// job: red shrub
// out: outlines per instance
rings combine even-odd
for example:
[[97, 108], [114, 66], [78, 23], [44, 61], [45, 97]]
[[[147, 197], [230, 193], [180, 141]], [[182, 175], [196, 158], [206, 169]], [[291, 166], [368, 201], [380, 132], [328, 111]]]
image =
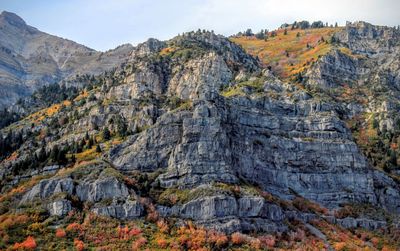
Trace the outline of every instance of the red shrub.
[[64, 229], [60, 228], [56, 230], [56, 237], [60, 238], [64, 238], [66, 235], [66, 233]]
[[160, 248], [165, 249], [168, 245], [167, 241], [163, 238], [157, 238], [156, 241], [157, 244]]
[[122, 227], [118, 226], [120, 227], [117, 227], [118, 238], [121, 239], [128, 239], [129, 231], [129, 230], [128, 226]]
[[157, 223], [158, 229], [159, 227], [160, 232], [165, 233], [167, 233], [169, 231], [169, 227], [167, 223], [163, 220], [158, 220]]
[[209, 233], [209, 237], [208, 238], [210, 243], [214, 243], [216, 246], [220, 248], [224, 246], [228, 243], [228, 238], [225, 234], [214, 231], [210, 231]]
[[78, 239], [75, 239], [74, 241], [74, 245], [77, 251], [83, 251], [85, 247], [84, 243], [82, 243], [84, 242]]
[[132, 246], [132, 250], [138, 250], [142, 247], [147, 243], [147, 240], [143, 237], [138, 238], [136, 241], [133, 242]]
[[269, 248], [273, 248], [275, 246], [276, 242], [276, 240], [274, 236], [270, 235], [266, 235], [258, 238], [260, 239], [260, 240], [262, 244], [263, 244], [267, 247]]
[[36, 242], [34, 238], [30, 236], [28, 236], [26, 240], [24, 242], [20, 243], [15, 243], [13, 247], [13, 249], [17, 250], [20, 249], [35, 249], [37, 246]]
[[78, 223], [73, 223], [69, 224], [66, 228], [66, 231], [71, 232], [76, 232], [81, 230], [82, 228], [80, 224]]
[[135, 227], [133, 228], [129, 231], [129, 236], [133, 237], [131, 236], [136, 236], [142, 233], [141, 229]]
[[231, 235], [231, 237], [232, 243], [236, 245], [240, 245], [245, 243], [246, 241], [246, 236], [238, 232], [236, 232]]

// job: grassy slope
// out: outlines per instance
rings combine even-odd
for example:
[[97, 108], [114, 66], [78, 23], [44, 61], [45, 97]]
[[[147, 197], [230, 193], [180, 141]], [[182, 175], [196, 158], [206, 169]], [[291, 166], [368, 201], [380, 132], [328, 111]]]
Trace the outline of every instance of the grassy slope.
[[[263, 62], [265, 66], [271, 66], [274, 71], [283, 79], [287, 79], [296, 74], [306, 69], [311, 63], [316, 61], [318, 57], [326, 54], [332, 48], [331, 44], [321, 40], [329, 41], [331, 36], [342, 28], [318, 28], [320, 29], [315, 29], [299, 30], [301, 29], [287, 30], [287, 35], [284, 35], [284, 30], [282, 29], [276, 31], [277, 35], [274, 37], [269, 36], [267, 41], [251, 37], [242, 36], [240, 37], [232, 37], [231, 40], [240, 45], [249, 53], [254, 56], [257, 56]], [[310, 47], [306, 47], [308, 43]]]

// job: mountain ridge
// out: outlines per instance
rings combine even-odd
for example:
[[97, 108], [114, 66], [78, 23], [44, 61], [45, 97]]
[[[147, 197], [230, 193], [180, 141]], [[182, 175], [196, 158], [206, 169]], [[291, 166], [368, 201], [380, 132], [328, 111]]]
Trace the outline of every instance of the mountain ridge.
[[129, 45], [120, 46], [114, 50], [107, 51], [106, 53], [99, 52], [69, 40], [50, 35], [28, 25], [19, 17], [15, 14], [3, 11], [0, 17], [1, 34], [0, 39], [1, 54], [0, 73], [2, 88], [2, 97], [0, 101], [1, 108], [5, 108], [14, 103], [20, 98], [28, 96], [36, 89], [44, 85], [53, 84], [65, 78], [79, 74], [99, 74], [116, 66], [125, 61], [133, 46]]

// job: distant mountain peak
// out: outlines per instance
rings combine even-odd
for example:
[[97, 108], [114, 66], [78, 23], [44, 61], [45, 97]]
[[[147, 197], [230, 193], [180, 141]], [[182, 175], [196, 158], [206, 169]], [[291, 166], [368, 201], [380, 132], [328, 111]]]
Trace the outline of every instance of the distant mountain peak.
[[3, 11], [0, 15], [0, 22], [5, 21], [9, 24], [18, 27], [23, 27], [27, 26], [26, 22], [20, 17], [16, 14], [11, 12]]

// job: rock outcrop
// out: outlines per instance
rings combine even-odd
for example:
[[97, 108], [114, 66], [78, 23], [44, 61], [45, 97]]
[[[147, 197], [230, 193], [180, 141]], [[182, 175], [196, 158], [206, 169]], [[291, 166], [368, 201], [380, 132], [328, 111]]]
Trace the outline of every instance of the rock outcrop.
[[93, 212], [99, 215], [111, 217], [124, 220], [130, 220], [138, 218], [144, 215], [144, 210], [143, 206], [136, 201], [126, 201], [125, 203], [121, 204], [113, 204], [109, 206], [102, 206], [96, 207], [92, 209]]

